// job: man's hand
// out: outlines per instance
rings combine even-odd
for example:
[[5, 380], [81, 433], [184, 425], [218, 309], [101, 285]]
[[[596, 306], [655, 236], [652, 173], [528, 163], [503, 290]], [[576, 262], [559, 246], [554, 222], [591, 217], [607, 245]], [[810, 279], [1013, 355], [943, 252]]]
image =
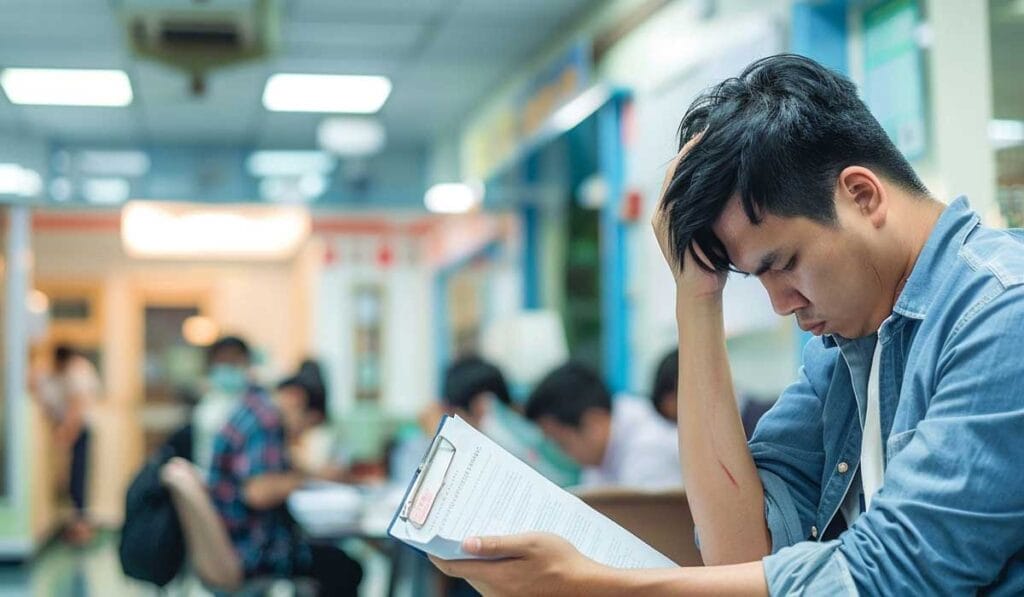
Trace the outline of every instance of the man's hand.
[[500, 537], [468, 538], [461, 547], [466, 553], [488, 559], [482, 560], [442, 560], [431, 556], [431, 560], [445, 575], [464, 578], [485, 596], [506, 596], [527, 597], [537, 595], [551, 596], [595, 594], [598, 587], [605, 589], [605, 594], [615, 594], [614, 588], [608, 585], [614, 576], [614, 571], [584, 556], [569, 543], [556, 535], [545, 533], [529, 533]]
[[[668, 166], [655, 212], [652, 221], [655, 236], [677, 283], [677, 290], [687, 297], [719, 299], [727, 278], [725, 273], [717, 274], [709, 273], [698, 265], [690, 252], [686, 251], [681, 260], [670, 243], [668, 214], [662, 207], [665, 193], [677, 170], [680, 163], [688, 153], [700, 140], [699, 134], [689, 140]], [[696, 247], [697, 252], [704, 258], [703, 253]]]

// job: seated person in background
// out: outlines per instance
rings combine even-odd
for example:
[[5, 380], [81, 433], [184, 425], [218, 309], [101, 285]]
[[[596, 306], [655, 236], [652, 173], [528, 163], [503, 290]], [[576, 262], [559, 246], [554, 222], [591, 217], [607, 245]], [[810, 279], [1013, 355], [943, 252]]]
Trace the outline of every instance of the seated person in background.
[[671, 351], [662, 358], [656, 370], [651, 396], [652, 403], [656, 411], [665, 419], [673, 424], [677, 423], [677, 401], [676, 396], [678, 380], [678, 360], [679, 356], [678, 349]]
[[287, 497], [312, 476], [336, 480], [335, 471], [322, 471], [316, 475], [305, 474], [292, 466], [288, 448], [290, 441], [326, 418], [325, 395], [297, 377], [281, 382], [273, 402], [259, 389], [251, 389], [215, 440], [209, 483], [212, 500], [225, 523], [233, 544], [243, 564], [246, 576], [310, 577], [318, 582], [321, 595], [355, 595], [362, 576], [361, 566], [341, 550], [327, 546], [306, 544], [296, 537], [286, 506]]
[[209, 473], [213, 450], [214, 438], [238, 407], [241, 399], [253, 388], [250, 374], [251, 362], [251, 352], [247, 343], [241, 338], [234, 336], [226, 336], [219, 339], [207, 348], [206, 357], [207, 379], [207, 388], [192, 414], [192, 444], [191, 459], [204, 474]]
[[533, 391], [526, 406], [526, 416], [537, 423], [547, 436], [584, 467], [582, 485], [591, 487], [602, 486], [616, 486], [651, 489], [681, 486], [681, 477], [676, 430], [662, 419], [646, 401], [625, 397], [612, 402], [612, 397], [597, 373], [582, 364], [568, 363], [548, 374]]
[[504, 377], [497, 367], [476, 356], [465, 356], [452, 363], [446, 371], [442, 401], [445, 409], [461, 417], [476, 428], [480, 428], [492, 409], [492, 401], [496, 400], [509, 408], [512, 404], [509, 391]]
[[453, 363], [446, 372], [442, 402], [446, 410], [460, 416], [508, 452], [531, 466], [546, 477], [560, 486], [576, 485], [579, 477], [579, 470], [575, 463], [550, 440], [531, 422], [525, 419], [512, 403], [509, 390], [504, 377], [496, 366], [475, 356], [465, 356]]

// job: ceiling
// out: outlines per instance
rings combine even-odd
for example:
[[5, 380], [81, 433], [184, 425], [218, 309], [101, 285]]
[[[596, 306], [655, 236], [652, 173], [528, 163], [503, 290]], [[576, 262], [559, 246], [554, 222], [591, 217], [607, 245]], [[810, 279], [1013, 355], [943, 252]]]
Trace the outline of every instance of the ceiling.
[[[274, 72], [381, 74], [392, 78], [393, 92], [379, 115], [389, 133], [389, 148], [425, 148], [440, 131], [450, 130], [548, 43], [600, 2], [593, 0], [281, 0], [281, 50], [269, 60], [217, 70], [208, 77], [206, 95], [197, 98], [190, 95], [188, 76], [169, 67], [137, 58], [130, 53], [117, 14], [123, 0], [0, 0], [0, 19], [5, 33], [0, 38], [0, 66], [122, 68], [129, 73], [136, 97], [130, 107], [121, 109], [13, 106], [0, 94], [0, 133], [34, 134], [59, 143], [118, 145], [150, 145], [176, 144], [284, 148], [309, 148], [315, 145], [315, 128], [323, 115], [267, 112], [260, 104], [265, 79]], [[248, 0], [206, 0], [203, 4], [237, 4]], [[169, 0], [162, 3], [189, 6], [189, 0]]]

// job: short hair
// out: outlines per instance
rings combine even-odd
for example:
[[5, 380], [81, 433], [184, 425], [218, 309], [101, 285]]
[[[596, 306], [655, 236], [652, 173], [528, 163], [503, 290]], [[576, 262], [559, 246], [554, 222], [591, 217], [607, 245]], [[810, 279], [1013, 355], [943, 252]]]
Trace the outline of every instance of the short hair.
[[279, 390], [290, 388], [298, 389], [304, 393], [306, 397], [306, 410], [317, 413], [327, 419], [326, 396], [323, 387], [300, 375], [295, 375], [285, 379], [278, 383], [277, 388]]
[[217, 340], [206, 349], [206, 364], [208, 369], [219, 353], [228, 350], [238, 350], [243, 354], [247, 361], [251, 361], [251, 351], [247, 343], [241, 338], [237, 336], [224, 336]]
[[674, 349], [664, 356], [659, 363], [655, 373], [651, 394], [651, 399], [655, 409], [660, 413], [662, 398], [667, 394], [676, 392], [678, 387], [678, 363], [679, 353], [678, 349]]
[[581, 363], [571, 362], [557, 368], [541, 380], [528, 399], [525, 411], [526, 417], [535, 422], [546, 417], [550, 417], [561, 423], [575, 428], [579, 427], [583, 414], [588, 410], [594, 408], [611, 412], [611, 394], [595, 370]]
[[470, 404], [475, 397], [482, 393], [489, 393], [502, 403], [507, 405], [511, 403], [510, 393], [505, 379], [499, 368], [475, 355], [460, 358], [451, 364], [446, 371], [444, 379], [443, 401], [446, 405], [469, 410]]
[[[834, 195], [837, 178], [842, 169], [855, 164], [870, 168], [888, 180], [916, 194], [927, 196], [928, 190], [859, 97], [853, 82], [805, 57], [785, 53], [754, 61], [737, 77], [729, 78], [698, 96], [683, 116], [678, 132], [680, 149], [695, 136], [701, 136], [678, 164], [666, 188], [660, 207], [667, 217], [668, 235], [673, 258], [681, 264], [686, 251], [690, 251], [699, 266], [708, 271], [736, 271], [721, 241], [711, 229], [730, 199], [738, 194], [745, 214], [754, 225], [760, 224], [767, 213], [781, 217], [804, 217], [833, 227], [836, 222]], [[699, 258], [695, 247], [700, 247], [708, 261]]]
[[71, 359], [73, 357], [80, 354], [75, 348], [67, 344], [60, 344], [55, 347], [53, 356], [54, 362], [54, 367], [57, 369], [62, 369]]

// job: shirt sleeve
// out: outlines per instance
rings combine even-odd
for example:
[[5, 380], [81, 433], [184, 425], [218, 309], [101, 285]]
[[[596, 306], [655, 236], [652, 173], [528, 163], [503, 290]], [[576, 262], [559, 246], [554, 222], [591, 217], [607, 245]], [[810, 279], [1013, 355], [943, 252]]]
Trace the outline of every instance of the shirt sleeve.
[[749, 445], [765, 493], [765, 515], [771, 538], [773, 553], [808, 538], [820, 497], [820, 486], [824, 456], [822, 425], [823, 401], [828, 389], [838, 356], [838, 349], [825, 347], [820, 339], [815, 338], [808, 342], [803, 351], [803, 362], [798, 380], [786, 389], [775, 404], [759, 421]]
[[887, 464], [883, 485], [868, 510], [835, 543], [803, 544], [765, 558], [766, 577], [772, 594], [799, 592], [817, 593], [816, 588], [843, 586], [840, 580], [848, 575], [856, 587], [841, 594], [973, 594], [995, 582], [1011, 558], [1024, 547], [1024, 476], [1019, 473], [1024, 451], [1021, 429], [1024, 424], [1024, 402], [1020, 398], [1020, 388], [1024, 387], [1024, 366], [1019, 358], [1019, 335], [1006, 331], [1024, 329], [1023, 289], [997, 297], [960, 331], [954, 331], [944, 345], [934, 377], [935, 386], [923, 420], [913, 429], [887, 439]]

